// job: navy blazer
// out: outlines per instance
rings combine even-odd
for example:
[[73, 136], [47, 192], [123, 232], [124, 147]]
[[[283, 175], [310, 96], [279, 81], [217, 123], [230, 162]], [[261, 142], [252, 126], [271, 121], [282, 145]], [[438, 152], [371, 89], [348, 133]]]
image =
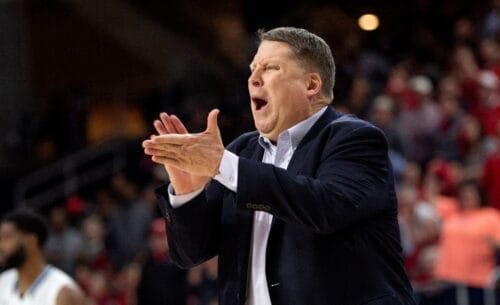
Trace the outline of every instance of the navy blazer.
[[274, 216], [268, 243], [266, 262], [266, 273], [272, 305], [345, 305], [376, 304], [391, 305], [414, 304], [412, 290], [403, 268], [397, 216], [397, 205], [392, 174], [387, 152], [387, 142], [382, 132], [371, 124], [351, 116], [341, 114], [329, 107], [299, 144], [286, 170], [261, 162], [264, 150], [258, 143], [258, 132], [243, 134], [226, 148], [239, 156], [237, 193], [232, 192], [215, 180], [209, 183], [205, 190], [191, 201], [175, 209], [170, 206], [166, 186], [158, 190], [161, 210], [167, 221], [167, 233], [171, 257], [180, 267], [190, 268], [219, 254], [219, 304], [224, 305], [241, 305], [245, 303], [248, 281], [249, 259], [254, 210], [267, 211]]

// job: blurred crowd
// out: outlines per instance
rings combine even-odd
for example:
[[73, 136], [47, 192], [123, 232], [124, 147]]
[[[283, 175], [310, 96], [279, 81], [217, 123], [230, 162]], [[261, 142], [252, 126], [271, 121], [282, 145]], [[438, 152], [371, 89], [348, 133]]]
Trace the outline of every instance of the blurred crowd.
[[158, 183], [153, 181], [141, 190], [126, 173], [118, 173], [111, 180], [109, 185], [98, 190], [90, 197], [71, 196], [61, 205], [56, 205], [47, 211], [50, 234], [44, 248], [47, 261], [72, 275], [96, 305], [161, 304], [216, 304], [217, 259], [213, 259], [198, 267], [188, 271], [180, 269], [168, 261], [168, 244], [166, 238], [165, 220], [158, 217], [153, 187]]
[[[390, 57], [382, 50], [365, 47], [356, 34], [347, 34], [343, 44], [331, 45], [337, 61], [337, 86], [334, 107], [340, 111], [354, 114], [370, 121], [384, 131], [389, 143], [391, 160], [396, 179], [401, 237], [405, 265], [421, 304], [450, 304], [449, 284], [460, 284], [468, 287], [472, 304], [483, 298], [483, 289], [492, 286], [495, 269], [500, 262], [500, 1], [494, 0], [490, 10], [479, 19], [456, 16], [447, 42], [431, 40], [432, 27], [417, 31], [416, 44], [427, 49], [406, 56]], [[45, 248], [49, 262], [72, 274], [97, 305], [216, 304], [217, 259], [187, 271], [181, 270], [169, 262], [164, 220], [159, 218], [154, 189], [169, 180], [162, 168], [143, 157], [138, 164], [128, 164], [146, 173], [138, 177], [128, 172], [117, 173], [104, 185], [85, 195], [76, 194], [47, 210], [51, 233]], [[226, 143], [242, 132], [252, 129], [244, 73], [228, 82], [194, 69], [192, 75], [198, 86], [178, 84], [164, 90], [160, 89], [144, 98], [137, 114], [121, 116], [132, 117], [133, 135], [152, 133], [151, 123], [160, 110], [176, 113], [195, 131], [203, 130], [208, 109], [217, 106], [223, 110], [221, 128]], [[68, 139], [80, 139], [67, 134], [73, 130], [60, 128], [61, 124], [78, 122], [80, 108], [66, 109], [77, 117], [47, 117], [54, 129], [41, 135], [37, 150], [40, 158], [47, 158], [53, 151], [71, 144]], [[103, 132], [107, 127], [99, 123], [98, 107], [86, 114], [87, 132], [83, 123], [74, 132], [91, 142], [92, 131]], [[71, 100], [82, 100], [81, 96], [71, 96]]]

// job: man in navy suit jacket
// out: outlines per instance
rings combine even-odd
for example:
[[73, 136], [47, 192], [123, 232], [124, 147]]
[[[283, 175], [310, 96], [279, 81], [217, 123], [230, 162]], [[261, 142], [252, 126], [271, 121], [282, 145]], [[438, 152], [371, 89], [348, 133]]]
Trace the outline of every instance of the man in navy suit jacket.
[[387, 142], [382, 132], [371, 124], [351, 116], [340, 114], [330, 107], [333, 97], [335, 68], [330, 49], [323, 39], [305, 30], [287, 27], [259, 33], [260, 45], [250, 66], [251, 72], [248, 82], [253, 117], [257, 131], [242, 135], [227, 147], [223, 146], [217, 123], [218, 110], [211, 111], [207, 120], [207, 128], [203, 133], [189, 134], [177, 116], [162, 113], [154, 124], [159, 134], [143, 142], [145, 153], [152, 156], [153, 161], [164, 165], [170, 176], [170, 185], [158, 189], [161, 210], [166, 219], [171, 256], [178, 265], [188, 268], [219, 255], [219, 304], [277, 305], [308, 304], [341, 305], [414, 304], [411, 287], [403, 269], [397, 219], [397, 208], [392, 174], [387, 153]]

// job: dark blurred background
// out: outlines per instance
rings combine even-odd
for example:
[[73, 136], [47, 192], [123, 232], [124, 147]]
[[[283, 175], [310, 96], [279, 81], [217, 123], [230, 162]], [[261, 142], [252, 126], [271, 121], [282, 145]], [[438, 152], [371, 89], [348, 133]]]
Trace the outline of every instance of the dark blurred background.
[[[167, 257], [162, 244], [163, 232], [153, 219], [158, 217], [153, 189], [169, 180], [163, 169], [156, 166], [142, 154], [141, 141], [153, 133], [152, 122], [161, 111], [177, 114], [192, 132], [204, 130], [209, 109], [221, 108], [220, 124], [225, 144], [243, 132], [253, 130], [246, 80], [249, 75], [248, 65], [256, 49], [255, 31], [286, 25], [306, 28], [324, 38], [332, 48], [337, 67], [334, 108], [369, 120], [386, 132], [400, 198], [400, 221], [407, 268], [424, 304], [452, 304], [432, 296], [443, 282], [457, 282], [468, 287], [472, 299], [488, 299], [481, 290], [491, 284], [459, 274], [448, 274], [450, 261], [440, 263], [439, 253], [447, 253], [442, 234], [448, 234], [447, 217], [460, 215], [466, 208], [461, 194], [474, 184], [471, 193], [485, 192], [485, 203], [474, 208], [492, 210], [499, 224], [488, 225], [477, 238], [483, 242], [488, 238], [486, 272], [493, 275], [500, 233], [500, 165], [500, 0], [456, 1], [452, 0], [376, 1], [312, 1], [290, 0], [267, 1], [57, 0], [0, 0], [0, 215], [19, 206], [35, 208], [49, 218], [54, 239], [46, 248], [49, 260], [74, 275], [98, 304], [156, 304], [140, 298], [155, 293], [146, 290], [145, 277], [148, 262], [162, 264]], [[214, 304], [216, 261], [185, 274], [171, 266], [153, 277], [180, 277], [183, 284], [171, 290], [182, 291], [180, 304]], [[357, 20], [366, 13], [378, 16], [379, 26], [371, 31], [363, 30]], [[459, 219], [451, 219], [451, 246], [457, 246], [453, 225], [460, 227]], [[82, 250], [89, 245], [96, 246], [91, 254]], [[479, 227], [486, 222], [479, 217]]]

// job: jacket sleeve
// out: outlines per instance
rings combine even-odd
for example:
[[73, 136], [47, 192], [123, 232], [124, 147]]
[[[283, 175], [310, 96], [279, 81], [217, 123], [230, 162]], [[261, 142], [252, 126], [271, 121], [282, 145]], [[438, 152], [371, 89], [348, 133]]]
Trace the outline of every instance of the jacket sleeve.
[[324, 147], [317, 168], [311, 176], [293, 174], [286, 170], [271, 165], [240, 158], [238, 183], [237, 202], [238, 207], [266, 211], [287, 223], [294, 224], [321, 233], [328, 234], [348, 227], [375, 215], [389, 211], [396, 211], [394, 188], [387, 153], [387, 141], [381, 131], [372, 126], [364, 125], [353, 130], [340, 139], [330, 138], [323, 143]]
[[177, 208], [173, 208], [169, 201], [167, 186], [163, 186], [157, 190], [161, 212], [166, 221], [167, 235], [170, 257], [174, 263], [183, 268], [190, 268], [202, 263], [218, 254], [220, 233], [220, 217], [223, 188], [218, 182], [212, 181], [208, 185], [204, 191], [190, 201]]

